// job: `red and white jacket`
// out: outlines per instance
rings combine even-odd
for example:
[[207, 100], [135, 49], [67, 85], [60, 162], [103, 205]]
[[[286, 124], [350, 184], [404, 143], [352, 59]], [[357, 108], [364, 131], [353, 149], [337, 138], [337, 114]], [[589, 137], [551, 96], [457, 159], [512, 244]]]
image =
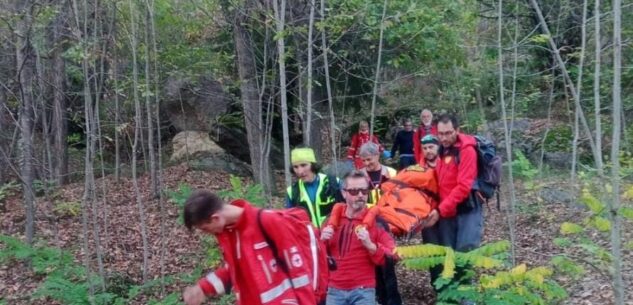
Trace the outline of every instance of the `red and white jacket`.
[[282, 217], [273, 213], [261, 218], [264, 227], [272, 242], [274, 242], [280, 252], [287, 254], [286, 259], [291, 261], [289, 274], [291, 278], [279, 267], [271, 249], [265, 240], [257, 222], [257, 216], [258, 210], [243, 200], [236, 200], [229, 204], [244, 208], [244, 212], [234, 227], [225, 229], [222, 233], [215, 235], [223, 253], [224, 265], [200, 280], [198, 284], [207, 296], [211, 296], [224, 294], [230, 288], [236, 296], [238, 305], [315, 305], [316, 301], [309, 274], [307, 269], [303, 268], [301, 259], [296, 260], [293, 254], [297, 247], [287, 238], [283, 238], [289, 234], [273, 224], [277, 221], [283, 221]]
[[[475, 149], [476, 141], [473, 137], [465, 134], [459, 133], [455, 144], [449, 148], [441, 148], [435, 168], [438, 180], [440, 202], [438, 209], [441, 217], [446, 218], [455, 217], [457, 214], [457, 206], [468, 199], [473, 183], [477, 176], [477, 153]], [[456, 161], [459, 157], [459, 162]]]

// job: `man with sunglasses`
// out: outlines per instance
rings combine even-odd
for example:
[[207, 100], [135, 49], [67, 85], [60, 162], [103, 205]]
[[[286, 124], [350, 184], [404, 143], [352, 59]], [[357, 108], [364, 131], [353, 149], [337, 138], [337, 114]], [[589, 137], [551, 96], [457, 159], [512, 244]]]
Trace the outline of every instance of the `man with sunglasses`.
[[376, 284], [375, 267], [383, 265], [387, 257], [393, 257], [395, 243], [392, 237], [379, 225], [374, 221], [368, 224], [364, 222], [368, 209], [366, 205], [369, 189], [369, 185], [364, 173], [357, 171], [352, 171], [343, 177], [342, 191], [345, 203], [339, 223], [335, 226], [327, 220], [321, 233], [321, 239], [324, 240], [329, 252], [336, 262], [336, 269], [330, 271], [330, 276], [326, 304], [367, 305], [375, 305]]
[[[480, 246], [483, 229], [483, 213], [481, 203], [475, 196], [471, 196], [471, 189], [477, 175], [477, 163], [476, 140], [471, 136], [460, 132], [457, 118], [453, 115], [443, 114], [438, 120], [438, 138], [441, 145], [435, 169], [437, 173], [440, 202], [438, 206], [439, 221], [425, 232], [426, 242], [450, 247], [455, 250], [465, 253]], [[462, 278], [465, 273], [465, 267], [457, 267], [455, 279]], [[441, 270], [431, 270], [431, 277], [433, 281], [437, 278]], [[462, 304], [472, 304], [465, 300]]]
[[[360, 147], [360, 155], [364, 164], [362, 171], [366, 176], [369, 182], [369, 188], [370, 190], [367, 203], [370, 206], [376, 205], [382, 194], [380, 187], [382, 183], [393, 177], [397, 174], [396, 170], [380, 163], [380, 151], [378, 146], [374, 143], [367, 143]], [[377, 267], [375, 272], [377, 283], [376, 287], [377, 297], [381, 304], [388, 305], [402, 305], [402, 299], [398, 289], [397, 278], [395, 271], [395, 262], [392, 258], [387, 258], [384, 265]], [[383, 220], [380, 224], [386, 230], [388, 230], [388, 226]]]
[[287, 188], [286, 208], [296, 207], [300, 207], [305, 209], [310, 217], [313, 224], [319, 229], [322, 223], [330, 213], [334, 204], [343, 200], [339, 187], [339, 180], [334, 176], [327, 175], [320, 173], [320, 165], [316, 162], [316, 158], [314, 152], [311, 148], [294, 148], [291, 153], [291, 157], [292, 171], [298, 179], [295, 183]]

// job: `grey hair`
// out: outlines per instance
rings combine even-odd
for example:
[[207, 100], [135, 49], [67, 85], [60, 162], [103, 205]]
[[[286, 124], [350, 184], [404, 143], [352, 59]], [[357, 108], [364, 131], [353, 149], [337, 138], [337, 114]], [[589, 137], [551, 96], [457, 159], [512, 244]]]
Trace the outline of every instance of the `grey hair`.
[[376, 143], [372, 142], [367, 142], [360, 147], [360, 151], [359, 155], [362, 157], [372, 156], [375, 155], [379, 155], [380, 153], [380, 149], [378, 145]]
[[367, 182], [367, 176], [361, 171], [357, 170], [353, 170], [344, 175], [342, 180], [341, 183], [341, 187], [342, 189], [346, 189], [348, 185], [348, 180], [351, 179], [363, 179]]

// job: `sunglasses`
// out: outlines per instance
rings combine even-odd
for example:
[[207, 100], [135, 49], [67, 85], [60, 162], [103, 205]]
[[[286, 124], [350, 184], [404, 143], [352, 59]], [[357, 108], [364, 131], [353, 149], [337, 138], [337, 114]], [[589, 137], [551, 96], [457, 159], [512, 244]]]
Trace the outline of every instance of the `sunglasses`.
[[367, 195], [369, 193], [369, 189], [364, 188], [366, 189], [344, 189], [346, 192], [353, 196], [355, 196], [359, 194], [360, 193], [364, 194], [362, 195]]

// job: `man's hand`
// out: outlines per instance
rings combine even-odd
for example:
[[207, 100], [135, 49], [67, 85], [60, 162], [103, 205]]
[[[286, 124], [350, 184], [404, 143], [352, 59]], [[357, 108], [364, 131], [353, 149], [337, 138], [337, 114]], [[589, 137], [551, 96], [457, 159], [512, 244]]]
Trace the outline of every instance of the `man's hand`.
[[190, 305], [199, 305], [205, 300], [206, 296], [205, 296], [203, 291], [198, 285], [197, 285], [186, 287], [183, 293], [183, 297], [185, 304]]
[[334, 230], [332, 226], [331, 225], [327, 225], [321, 232], [321, 240], [327, 240], [331, 239], [334, 233]]
[[355, 230], [356, 232], [357, 237], [361, 242], [364, 247], [371, 253], [369, 254], [373, 254], [376, 252], [377, 248], [376, 244], [371, 241], [369, 233], [365, 227], [361, 226]]
[[427, 228], [431, 227], [435, 225], [439, 219], [439, 215], [440, 217], [438, 210], [435, 209], [431, 211], [429, 215], [428, 215], [424, 225], [423, 228]]

